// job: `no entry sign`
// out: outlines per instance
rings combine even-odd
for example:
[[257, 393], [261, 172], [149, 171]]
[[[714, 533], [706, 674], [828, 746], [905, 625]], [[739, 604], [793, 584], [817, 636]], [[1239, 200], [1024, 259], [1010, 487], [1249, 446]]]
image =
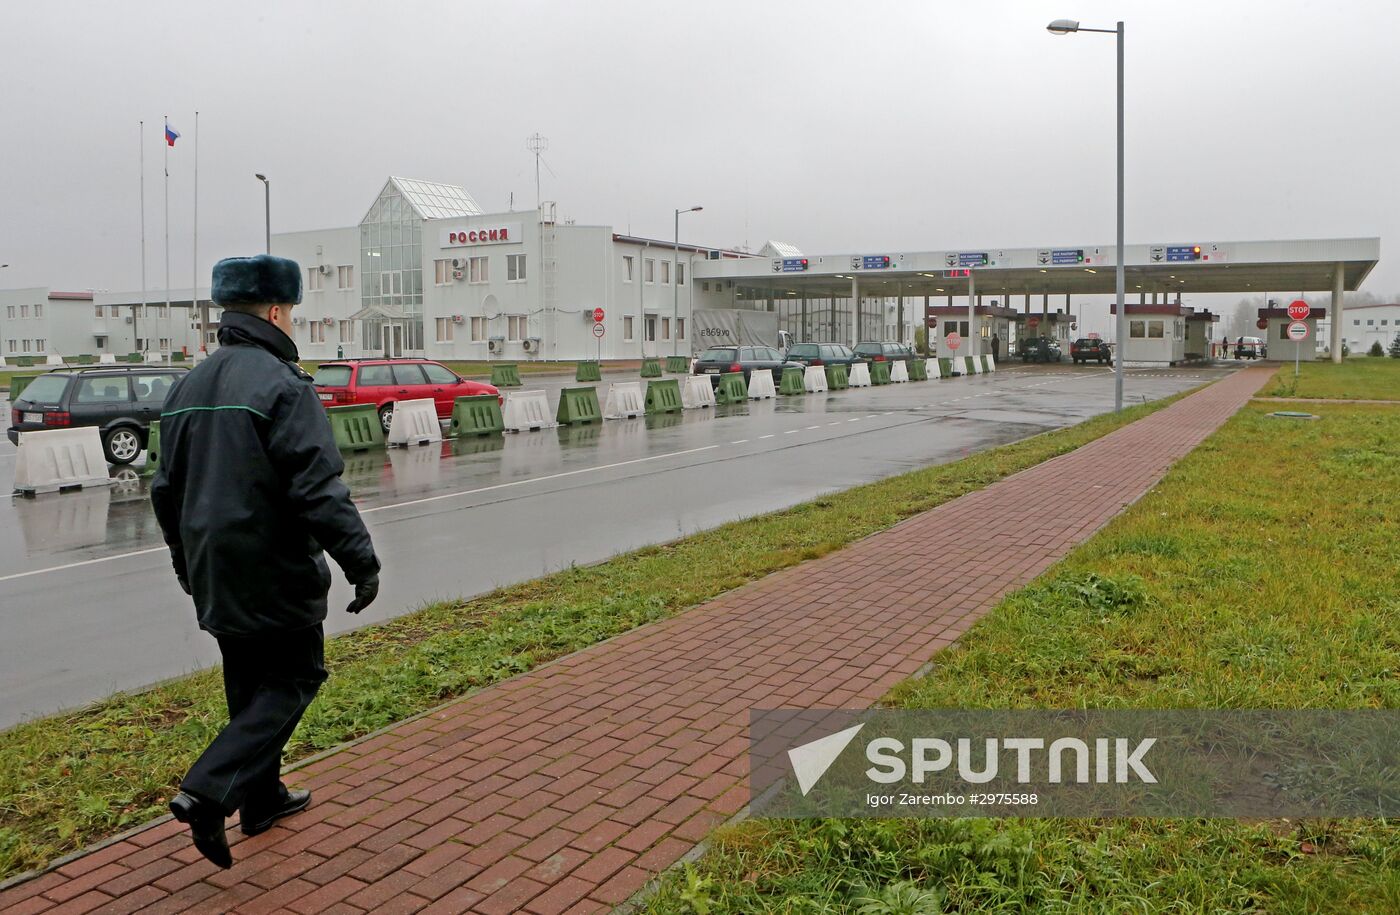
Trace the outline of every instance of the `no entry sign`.
[[597, 338], [602, 338], [605, 333], [605, 326], [601, 323], [595, 323], [592, 329], [593, 335]]
[[959, 333], [955, 331], [950, 333], [946, 336], [945, 341], [948, 347], [953, 350], [957, 350], [961, 345], [962, 339]]
[[604, 308], [598, 307], [592, 311], [592, 316], [595, 323], [599, 323], [603, 322], [605, 315]]
[[1288, 338], [1294, 342], [1300, 342], [1308, 338], [1308, 326], [1301, 321], [1294, 321], [1288, 325], [1287, 332]]
[[1287, 311], [1288, 317], [1294, 321], [1302, 321], [1306, 319], [1310, 316], [1311, 308], [1304, 300], [1295, 300], [1288, 306]]

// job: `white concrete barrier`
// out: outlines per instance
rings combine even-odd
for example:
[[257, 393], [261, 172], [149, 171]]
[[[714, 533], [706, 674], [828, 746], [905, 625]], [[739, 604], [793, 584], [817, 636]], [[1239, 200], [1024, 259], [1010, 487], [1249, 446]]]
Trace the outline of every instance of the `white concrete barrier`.
[[390, 445], [419, 445], [442, 441], [442, 435], [433, 398], [398, 401], [394, 403], [390, 428], [386, 442]]
[[926, 371], [927, 375], [930, 380], [937, 380], [941, 378], [941, 369], [939, 361], [936, 357], [926, 359]]
[[0, 354], [0, 369], [6, 368], [8, 367], [4, 356]]
[[908, 367], [904, 360], [896, 360], [891, 367], [890, 379], [891, 383], [903, 383], [909, 381]]
[[967, 357], [954, 356], [949, 359], [953, 374], [967, 375], [971, 373]]
[[989, 354], [985, 356], [986, 368], [987, 372], [992, 372], [996, 371], [995, 357]]
[[979, 374], [983, 372], [982, 360], [982, 356], [966, 356], [969, 368], [971, 374]]
[[867, 387], [871, 385], [871, 380], [869, 372], [869, 367], [867, 363], [862, 362], [852, 364], [850, 370], [848, 378], [848, 386], [852, 388], [861, 387]]
[[144, 363], [157, 364], [162, 362], [162, 355], [158, 352], [146, 352], [144, 355]]
[[116, 364], [116, 359], [115, 354], [109, 353], [104, 353], [98, 355], [98, 364]]
[[555, 427], [557, 424], [549, 409], [549, 402], [546, 392], [542, 390], [524, 390], [507, 393], [503, 411], [504, 430], [515, 432], [530, 431]]
[[754, 400], [776, 398], [776, 391], [772, 371], [764, 369], [756, 369], [751, 372], [748, 387], [748, 398]]
[[708, 377], [703, 375], [687, 375], [681, 391], [683, 409], [709, 408], [715, 405], [714, 388]]
[[22, 432], [18, 436], [14, 489], [24, 493], [54, 492], [63, 489], [111, 484], [98, 430], [95, 426]]
[[63, 358], [59, 355], [47, 355], [45, 362], [45, 366], [64, 366], [65, 364]]
[[645, 404], [640, 382], [614, 382], [609, 385], [603, 414], [605, 419], [623, 419], [641, 416], [645, 413]]
[[828, 391], [828, 385], [824, 366], [808, 366], [804, 369], [804, 388], [807, 393], [820, 393]]

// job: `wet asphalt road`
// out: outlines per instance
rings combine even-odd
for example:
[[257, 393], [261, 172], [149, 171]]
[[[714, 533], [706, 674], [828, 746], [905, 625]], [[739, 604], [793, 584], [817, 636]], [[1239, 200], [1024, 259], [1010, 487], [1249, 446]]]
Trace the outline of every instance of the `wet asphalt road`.
[[[337, 572], [326, 631], [335, 633], [399, 615], [438, 599], [475, 595], [576, 564], [584, 564], [930, 464], [941, 463], [1108, 411], [1112, 408], [1113, 375], [1102, 368], [1058, 366], [757, 402], [708, 410], [346, 456], [346, 475], [385, 565], [380, 600], [357, 618], [343, 613], [350, 589]], [[175, 583], [143, 483], [128, 468], [111, 488], [0, 501], [0, 727], [165, 679], [218, 661], [214, 640], [197, 629], [188, 599]], [[1126, 390], [1128, 402], [1156, 399], [1222, 376], [1228, 369], [1129, 369]], [[15, 448], [0, 444], [0, 486], [11, 487]], [[526, 381], [526, 388], [547, 388], [554, 404], [563, 380]]]

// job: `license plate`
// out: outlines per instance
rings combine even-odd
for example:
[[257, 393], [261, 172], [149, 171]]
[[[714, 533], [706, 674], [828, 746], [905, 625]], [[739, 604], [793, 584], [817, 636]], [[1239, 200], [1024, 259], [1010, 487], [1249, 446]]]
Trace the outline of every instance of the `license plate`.
[[716, 374], [720, 373], [719, 368], [715, 367], [709, 367], [704, 370], [705, 373], [710, 374]]
[[322, 393], [318, 395], [320, 400], [325, 402], [329, 402], [333, 400], [333, 395], [328, 393]]
[[22, 421], [26, 423], [43, 423], [43, 413], [24, 412], [23, 415]]

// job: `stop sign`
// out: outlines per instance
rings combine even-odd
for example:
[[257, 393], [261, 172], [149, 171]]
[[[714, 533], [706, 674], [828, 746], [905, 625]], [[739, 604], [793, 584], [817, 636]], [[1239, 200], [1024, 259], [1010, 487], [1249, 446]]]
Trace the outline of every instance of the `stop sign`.
[[948, 334], [945, 340], [946, 344], [950, 349], [955, 350], [960, 347], [962, 338], [958, 332], [955, 331]]
[[1311, 308], [1304, 300], [1295, 300], [1287, 307], [1287, 313], [1290, 318], [1295, 321], [1302, 321], [1307, 319], [1310, 315]]
[[598, 307], [592, 311], [592, 316], [595, 323], [601, 323], [604, 319], [605, 315], [604, 308]]
[[1032, 316], [1027, 319], [1027, 323], [1028, 327], [1033, 328], [1038, 327], [1040, 320], [1038, 317]]
[[1267, 330], [1268, 326], [1268, 320], [1264, 318], [1259, 318], [1256, 323], [1256, 327], [1261, 330]]

